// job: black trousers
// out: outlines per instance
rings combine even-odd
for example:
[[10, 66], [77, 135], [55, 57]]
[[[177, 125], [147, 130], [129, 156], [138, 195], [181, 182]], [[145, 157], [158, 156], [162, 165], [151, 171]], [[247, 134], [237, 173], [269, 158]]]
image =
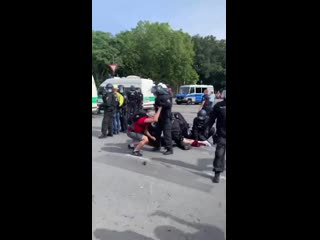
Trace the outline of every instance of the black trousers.
[[160, 147], [161, 145], [161, 134], [163, 131], [165, 146], [168, 150], [172, 150], [172, 137], [171, 133], [172, 123], [170, 119], [169, 118], [165, 120], [160, 120], [157, 125], [155, 133], [156, 135], [156, 147]]
[[185, 144], [183, 141], [184, 137], [182, 136], [180, 132], [174, 131], [172, 133], [172, 139], [180, 149], [184, 150], [188, 150], [190, 149], [190, 145], [189, 144]]
[[226, 144], [226, 138], [222, 137], [217, 137], [216, 140], [216, 146], [215, 157], [213, 163], [213, 171], [216, 172], [223, 172], [225, 168], [225, 162]]
[[120, 108], [120, 116], [121, 128], [123, 132], [127, 132], [127, 110], [126, 108], [122, 108], [121, 110]]
[[[209, 138], [214, 136], [215, 132], [215, 128], [213, 126], [209, 131], [205, 131], [201, 132], [201, 130], [198, 134], [198, 140], [201, 141], [205, 141], [209, 139]], [[195, 139], [195, 137], [193, 132], [191, 132], [191, 136], [190, 134], [189, 138], [194, 139]]]
[[127, 122], [128, 124], [132, 124], [133, 122], [132, 117], [133, 119], [133, 115], [138, 111], [138, 105], [128, 105], [127, 112]]
[[101, 131], [103, 135], [107, 135], [107, 131], [109, 135], [113, 135], [113, 112], [109, 112], [104, 110], [104, 118], [103, 116]]

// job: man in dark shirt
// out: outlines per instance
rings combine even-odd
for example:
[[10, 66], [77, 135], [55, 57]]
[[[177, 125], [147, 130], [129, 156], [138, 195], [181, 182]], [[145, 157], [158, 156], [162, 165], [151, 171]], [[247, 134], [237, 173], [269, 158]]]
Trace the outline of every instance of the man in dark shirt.
[[226, 141], [226, 91], [225, 89], [222, 93], [222, 95], [223, 101], [219, 102], [215, 104], [213, 110], [210, 114], [209, 122], [208, 123], [209, 127], [212, 127], [216, 120], [216, 130], [215, 140], [216, 146], [215, 157], [213, 163], [213, 171], [215, 172], [215, 176], [212, 178], [213, 182], [218, 183], [220, 178], [220, 173], [224, 172], [225, 164]]
[[202, 101], [199, 111], [204, 110], [209, 114], [210, 113], [212, 109], [211, 106], [211, 102], [210, 102], [211, 100], [209, 95], [209, 91], [207, 89], [204, 91], [204, 95], [202, 97]]

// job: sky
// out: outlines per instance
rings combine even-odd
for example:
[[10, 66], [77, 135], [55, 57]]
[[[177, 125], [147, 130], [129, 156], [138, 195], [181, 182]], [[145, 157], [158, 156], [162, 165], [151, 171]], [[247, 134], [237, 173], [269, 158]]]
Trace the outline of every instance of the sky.
[[172, 29], [177, 30], [181, 29], [191, 35], [195, 35], [198, 34], [202, 36], [212, 35], [219, 39], [226, 39], [226, 0], [113, 0], [92, 0], [92, 29], [96, 31], [110, 32], [114, 35], [123, 31], [130, 30], [135, 27], [140, 20], [154, 22], [168, 22]]

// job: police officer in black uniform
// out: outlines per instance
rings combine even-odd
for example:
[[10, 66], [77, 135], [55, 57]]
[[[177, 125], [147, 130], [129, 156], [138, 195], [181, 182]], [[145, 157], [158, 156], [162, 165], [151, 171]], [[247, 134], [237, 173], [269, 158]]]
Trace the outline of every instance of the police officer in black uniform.
[[143, 110], [143, 95], [140, 88], [138, 88], [136, 89], [138, 96], [138, 104], [139, 110]]
[[123, 104], [120, 108], [120, 116], [121, 128], [121, 132], [127, 133], [127, 107], [128, 101], [127, 96], [125, 92], [124, 86], [122, 85], [120, 85], [118, 86], [119, 92], [123, 97], [124, 99]]
[[172, 143], [172, 135], [171, 131], [172, 127], [172, 100], [171, 96], [168, 91], [166, 87], [165, 89], [160, 83], [152, 88], [152, 92], [154, 93], [156, 97], [155, 102], [155, 109], [157, 112], [158, 108], [158, 107], [162, 107], [162, 110], [159, 117], [156, 129], [156, 145], [154, 149], [154, 151], [158, 151], [160, 150], [161, 142], [161, 136], [162, 130], [164, 135], [165, 146], [167, 150], [164, 154], [165, 155], [173, 154]]
[[103, 110], [104, 112], [104, 116], [103, 118], [101, 132], [103, 133], [98, 137], [101, 138], [105, 138], [108, 136], [113, 136], [113, 115], [115, 111], [118, 104], [118, 99], [116, 95], [113, 91], [113, 85], [109, 82], [106, 86], [106, 93], [102, 96], [103, 102], [100, 106]]
[[209, 125], [209, 116], [208, 116], [206, 111], [204, 110], [200, 110], [202, 111], [199, 111], [196, 118], [194, 118], [193, 123], [191, 134], [190, 138], [195, 140], [198, 141], [205, 141], [211, 137], [213, 137], [215, 132], [215, 128], [210, 126]]
[[128, 124], [132, 124], [133, 122], [132, 117], [133, 119], [134, 114], [139, 111], [139, 105], [140, 99], [135, 87], [136, 86], [131, 85], [129, 90], [127, 93], [128, 104], [127, 107], [128, 115], [127, 120]]
[[213, 170], [215, 173], [215, 175], [212, 180], [213, 182], [218, 183], [220, 178], [220, 173], [224, 172], [225, 167], [225, 163], [226, 141], [226, 91], [225, 89], [222, 93], [222, 95], [223, 101], [216, 103], [214, 107], [212, 113], [211, 111], [208, 125], [211, 126], [216, 122], [216, 127], [217, 131], [215, 137], [216, 149], [215, 154], [215, 158], [213, 162]]
[[182, 129], [183, 121], [184, 120], [180, 119], [179, 114], [175, 113], [172, 113], [172, 129], [171, 131], [172, 135], [172, 139], [180, 149], [185, 150], [189, 150], [191, 147], [191, 145], [183, 142], [184, 138], [188, 136], [185, 136], [183, 134], [185, 131], [187, 135], [187, 129]]

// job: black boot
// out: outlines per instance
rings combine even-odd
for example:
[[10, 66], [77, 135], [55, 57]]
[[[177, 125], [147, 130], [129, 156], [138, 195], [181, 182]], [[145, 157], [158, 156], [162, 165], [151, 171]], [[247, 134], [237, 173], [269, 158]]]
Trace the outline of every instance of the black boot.
[[113, 134], [109, 133], [107, 136], [113, 137]]
[[167, 155], [173, 154], [173, 150], [171, 149], [167, 149], [167, 151], [162, 154]]
[[107, 137], [107, 135], [106, 134], [102, 134], [97, 138], [102, 139]]
[[215, 175], [212, 179], [213, 182], [215, 183], [219, 183], [220, 179], [220, 172], [215, 172]]
[[141, 151], [134, 151], [133, 150], [132, 155], [137, 156], [144, 156], [139, 152]]

